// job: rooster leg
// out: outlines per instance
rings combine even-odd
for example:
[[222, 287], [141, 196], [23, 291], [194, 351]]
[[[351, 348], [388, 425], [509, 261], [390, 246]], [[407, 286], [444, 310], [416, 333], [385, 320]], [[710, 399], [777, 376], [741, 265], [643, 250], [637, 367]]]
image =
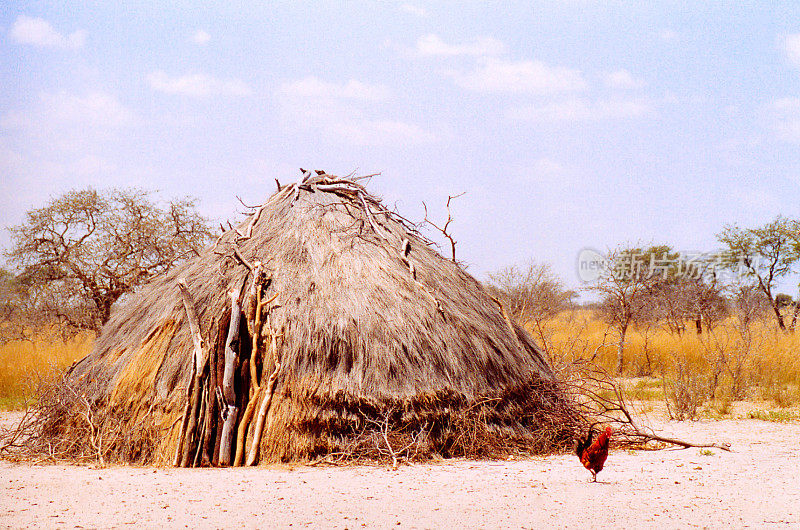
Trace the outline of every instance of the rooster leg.
[[597, 473], [593, 471], [591, 471], [593, 477], [593, 481], [591, 482], [597, 482]]

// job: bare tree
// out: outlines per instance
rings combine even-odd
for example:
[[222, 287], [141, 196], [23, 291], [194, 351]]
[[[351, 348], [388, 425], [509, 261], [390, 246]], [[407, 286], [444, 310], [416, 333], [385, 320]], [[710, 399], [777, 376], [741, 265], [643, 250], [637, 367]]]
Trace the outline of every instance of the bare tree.
[[27, 318], [37, 324], [42, 319], [59, 322], [65, 329], [97, 331], [109, 318], [112, 305], [121, 297], [155, 275], [164, 272], [179, 262], [197, 254], [209, 242], [210, 232], [206, 220], [196, 212], [194, 200], [187, 198], [171, 201], [164, 208], [151, 201], [151, 193], [137, 189], [113, 189], [102, 193], [90, 188], [83, 190], [74, 190], [52, 200], [46, 206], [29, 211], [23, 225], [11, 227], [12, 247], [6, 254], [9, 263], [21, 272], [15, 277]]
[[511, 317], [516, 319], [524, 326], [532, 326], [538, 337], [541, 345], [550, 356], [550, 350], [547, 323], [564, 310], [570, 308], [577, 293], [564, 287], [563, 282], [552, 270], [549, 264], [538, 264], [532, 261], [522, 268], [512, 266], [489, 274], [491, 285], [498, 297], [503, 300], [504, 306]]
[[702, 345], [706, 353], [708, 365], [710, 369], [709, 380], [710, 397], [714, 399], [723, 374], [727, 374], [730, 381], [730, 394], [733, 399], [742, 399], [747, 385], [745, 367], [754, 351], [758, 351], [763, 345], [764, 335], [754, 332], [751, 324], [762, 319], [769, 313], [771, 306], [763, 292], [756, 286], [750, 284], [746, 278], [737, 278], [728, 286], [729, 302], [733, 325], [721, 327], [721, 329], [710, 334], [713, 340], [703, 341]]
[[732, 313], [735, 318], [735, 323], [738, 328], [749, 334], [750, 327], [755, 322], [765, 317], [771, 308], [771, 305], [762, 291], [755, 286], [738, 283], [729, 287]]
[[524, 267], [511, 266], [494, 273], [490, 273], [489, 277], [492, 285], [501, 291], [506, 308], [511, 316], [525, 323], [535, 318], [551, 319], [559, 313], [570, 306], [572, 300], [576, 295], [575, 291], [565, 289], [562, 281], [553, 273], [550, 265], [546, 263], [541, 264], [531, 261]]

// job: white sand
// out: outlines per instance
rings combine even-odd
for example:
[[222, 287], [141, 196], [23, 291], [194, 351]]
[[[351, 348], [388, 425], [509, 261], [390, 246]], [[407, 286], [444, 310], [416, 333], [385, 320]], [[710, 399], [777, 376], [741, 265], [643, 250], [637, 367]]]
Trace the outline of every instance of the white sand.
[[402, 466], [397, 472], [378, 467], [322, 467], [226, 469], [160, 469], [117, 466], [101, 469], [80, 466], [0, 464], [0, 527], [78, 528], [83, 527], [289, 527], [360, 528], [364, 527], [459, 528], [603, 527], [607, 528], [676, 527], [800, 527], [800, 425], [746, 420], [663, 423], [661, 432], [694, 441], [728, 441], [735, 452], [712, 450], [714, 455], [704, 455], [697, 449], [638, 452], [612, 451], [598, 484], [589, 483], [590, 475], [572, 455], [499, 462], [457, 460], [439, 464]]

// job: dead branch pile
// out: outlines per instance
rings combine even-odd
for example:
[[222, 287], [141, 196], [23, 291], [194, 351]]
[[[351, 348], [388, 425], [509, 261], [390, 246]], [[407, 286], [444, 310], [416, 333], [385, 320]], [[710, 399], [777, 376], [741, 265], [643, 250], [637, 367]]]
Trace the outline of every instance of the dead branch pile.
[[576, 435], [583, 438], [589, 429], [597, 425], [611, 425], [615, 431], [611, 442], [616, 447], [642, 449], [659, 449], [667, 447], [687, 447], [716, 448], [728, 451], [731, 447], [726, 443], [698, 443], [662, 436], [640, 421], [639, 417], [633, 412], [634, 408], [621, 387], [610, 374], [601, 367], [590, 362], [577, 361], [569, 367], [570, 376], [564, 376], [564, 385], [568, 392], [574, 397], [578, 413], [585, 421]]

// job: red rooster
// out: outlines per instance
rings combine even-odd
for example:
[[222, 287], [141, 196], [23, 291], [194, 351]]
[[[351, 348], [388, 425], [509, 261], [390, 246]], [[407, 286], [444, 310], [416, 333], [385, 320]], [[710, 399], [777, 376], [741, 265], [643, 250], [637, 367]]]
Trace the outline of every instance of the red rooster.
[[608, 455], [609, 441], [612, 431], [611, 427], [607, 427], [593, 442], [594, 432], [593, 425], [589, 430], [587, 437], [583, 440], [579, 440], [576, 450], [576, 452], [585, 468], [591, 472], [593, 477], [593, 482], [597, 481], [597, 475], [603, 468]]

